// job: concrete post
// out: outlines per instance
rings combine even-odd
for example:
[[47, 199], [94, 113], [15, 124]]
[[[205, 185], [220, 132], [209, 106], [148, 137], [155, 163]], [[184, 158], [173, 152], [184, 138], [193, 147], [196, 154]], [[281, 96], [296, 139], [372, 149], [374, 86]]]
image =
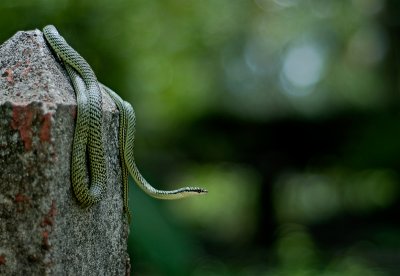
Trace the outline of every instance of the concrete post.
[[76, 110], [75, 94], [65, 70], [50, 51], [40, 30], [18, 32], [10, 39], [0, 46], [0, 275], [129, 275], [130, 268], [127, 247], [128, 225], [123, 213], [122, 186], [117, 144], [118, 112], [115, 106], [107, 95], [103, 94], [103, 111], [104, 136], [108, 172], [107, 191], [104, 200], [92, 207], [85, 209], [80, 206], [73, 193], [70, 180], [70, 160]]

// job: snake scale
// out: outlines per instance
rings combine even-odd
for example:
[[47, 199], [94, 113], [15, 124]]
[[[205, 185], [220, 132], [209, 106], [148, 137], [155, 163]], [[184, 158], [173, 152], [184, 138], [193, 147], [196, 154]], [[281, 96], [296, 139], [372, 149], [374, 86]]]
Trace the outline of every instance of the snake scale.
[[119, 119], [118, 142], [123, 184], [124, 210], [129, 218], [128, 197], [128, 175], [130, 174], [138, 186], [152, 197], [160, 199], [177, 199], [195, 195], [201, 195], [207, 193], [205, 189], [194, 187], [186, 187], [170, 191], [158, 190], [151, 186], [140, 173], [134, 160], [134, 146], [136, 117], [134, 110], [128, 102], [122, 100], [120, 96], [109, 88], [98, 82], [93, 70], [83, 57], [72, 48], [58, 32], [54, 26], [49, 25], [43, 28], [44, 36], [50, 46], [63, 62], [73, 85], [77, 100], [77, 115], [73, 141], [71, 168], [71, 180], [74, 193], [81, 205], [88, 207], [100, 201], [104, 196], [106, 189], [107, 172], [102, 130], [102, 89], [110, 96], [119, 111]]

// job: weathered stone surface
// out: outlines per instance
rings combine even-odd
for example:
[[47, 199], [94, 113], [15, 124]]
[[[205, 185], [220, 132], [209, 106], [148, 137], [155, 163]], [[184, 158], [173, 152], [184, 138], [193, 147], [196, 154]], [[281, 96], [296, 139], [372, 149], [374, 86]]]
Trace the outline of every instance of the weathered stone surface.
[[0, 275], [122, 275], [129, 274], [129, 258], [127, 254], [127, 244], [128, 226], [123, 213], [122, 189], [117, 144], [118, 113], [110, 99], [103, 94], [103, 117], [108, 173], [107, 192], [103, 201], [93, 207], [85, 209], [80, 206], [73, 193], [70, 181], [70, 160], [76, 110], [76, 103], [73, 89], [64, 69], [52, 54], [46, 44], [40, 30], [19, 32], [0, 46]]

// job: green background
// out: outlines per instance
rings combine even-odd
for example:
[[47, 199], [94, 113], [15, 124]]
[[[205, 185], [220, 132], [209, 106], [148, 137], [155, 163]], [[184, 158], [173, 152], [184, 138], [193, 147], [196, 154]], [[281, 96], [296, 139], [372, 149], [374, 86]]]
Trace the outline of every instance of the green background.
[[137, 117], [136, 160], [143, 174], [154, 187], [169, 189], [187, 185], [206, 187], [209, 191], [208, 196], [177, 201], [157, 201], [146, 196], [131, 183], [130, 202], [133, 218], [129, 240], [129, 250], [135, 275], [395, 275], [400, 272], [399, 183], [400, 158], [399, 69], [399, 1], [392, 0], [169, 0], [23, 1], [0, 1], [0, 41], [4, 42], [19, 30], [39, 29], [53, 23], [70, 44], [91, 64], [99, 80], [117, 92], [134, 106]]

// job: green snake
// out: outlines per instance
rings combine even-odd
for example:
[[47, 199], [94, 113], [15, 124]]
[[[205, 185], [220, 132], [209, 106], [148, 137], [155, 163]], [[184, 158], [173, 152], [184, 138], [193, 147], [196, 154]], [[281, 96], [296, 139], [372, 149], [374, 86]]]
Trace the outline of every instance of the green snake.
[[[48, 25], [43, 30], [44, 36], [50, 46], [63, 62], [73, 85], [77, 100], [77, 115], [73, 141], [71, 168], [71, 181], [75, 195], [82, 206], [90, 206], [98, 202], [103, 198], [106, 188], [107, 171], [102, 134], [102, 89], [108, 94], [116, 105], [119, 112], [119, 121], [118, 142], [123, 184], [124, 210], [129, 217], [128, 198], [128, 175], [130, 174], [138, 186], [152, 197], [160, 199], [177, 199], [195, 195], [201, 195], [207, 193], [205, 189], [194, 187], [186, 187], [170, 191], [158, 190], [151, 186], [141, 174], [136, 165], [134, 157], [134, 146], [136, 117], [134, 110], [128, 102], [122, 100], [120, 96], [109, 88], [99, 83], [89, 64], [67, 43], [54, 26]], [[89, 162], [89, 169], [86, 168]]]

